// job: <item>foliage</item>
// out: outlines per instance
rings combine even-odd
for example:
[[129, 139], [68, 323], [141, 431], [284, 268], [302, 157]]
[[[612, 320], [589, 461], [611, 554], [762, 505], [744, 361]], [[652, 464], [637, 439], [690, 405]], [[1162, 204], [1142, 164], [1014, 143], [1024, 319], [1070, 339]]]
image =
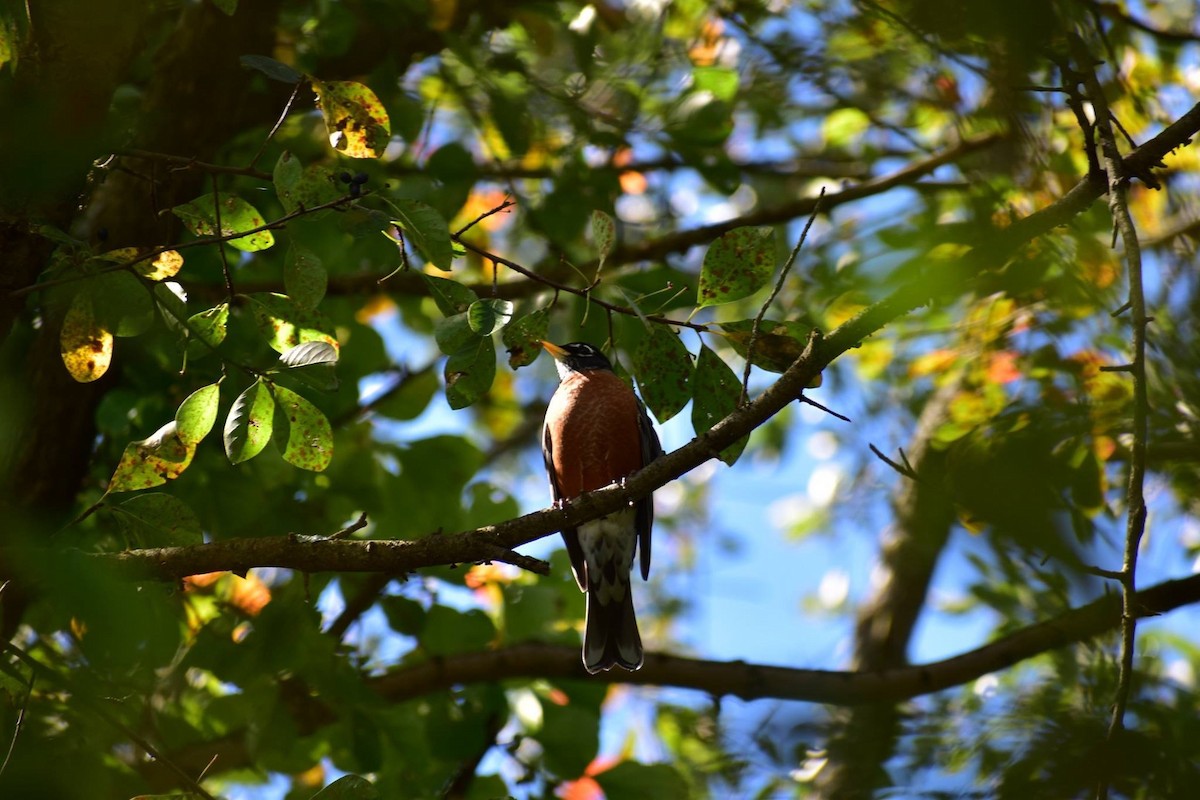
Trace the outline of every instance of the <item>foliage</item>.
[[[12, 2], [0, 11], [0, 253], [0, 479], [0, 628], [0, 736], [2, 797], [218, 797], [268, 781], [262, 796], [296, 798], [822, 796], [1177, 797], [1196, 785], [1197, 644], [1176, 626], [1132, 624], [1149, 610], [1175, 620], [1200, 599], [1195, 579], [1138, 589], [1186, 572], [1195, 558], [1200, 354], [1191, 331], [1200, 303], [1194, 266], [1200, 110], [1186, 107], [1200, 69], [1200, 20], [1193, 3], [1010, 2], [650, 3], [305, 2], [129, 4], [106, 0], [68, 13]], [[541, 340], [601, 344], [681, 448], [641, 475], [569, 509], [530, 515], [541, 405], [554, 388]], [[683, 659], [705, 569], [769, 538], [780, 570], [759, 579], [793, 586], [835, 536], [840, 558], [875, 551], [876, 582], [839, 593], [835, 570], [805, 589], [806, 607], [840, 624], [852, 654], [817, 664], [835, 679], [749, 651], [737, 662]], [[634, 587], [650, 656], [641, 673], [586, 677], [577, 658], [584, 607], [563, 551], [532, 541], [678, 479], [659, 494], [654, 580]], [[725, 476], [768, 472], [794, 486], [768, 530], [716, 531]], [[969, 618], [978, 638], [955, 642], [963, 658], [907, 669], [919, 621]], [[787, 411], [796, 400], [850, 410], [854, 425]], [[797, 607], [761, 614], [780, 633], [811, 624]], [[747, 713], [705, 701], [731, 694], [762, 702]], [[1137, 571], [1138, 542], [1148, 524], [1150, 566]], [[630, 689], [631, 682], [698, 690], [696, 694]]]

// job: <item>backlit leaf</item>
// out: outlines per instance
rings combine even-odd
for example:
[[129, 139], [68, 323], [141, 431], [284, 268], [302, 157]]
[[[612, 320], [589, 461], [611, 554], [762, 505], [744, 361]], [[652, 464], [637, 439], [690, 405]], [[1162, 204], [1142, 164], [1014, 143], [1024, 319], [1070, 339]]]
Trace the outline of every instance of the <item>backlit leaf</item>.
[[191, 339], [187, 345], [187, 356], [192, 359], [200, 358], [211, 353], [226, 337], [229, 314], [229, 307], [226, 302], [217, 306], [198, 313], [188, 318], [188, 329]]
[[99, 326], [110, 331], [117, 337], [131, 337], [143, 334], [153, 325], [155, 317], [155, 304], [146, 286], [130, 271], [121, 270], [101, 274], [88, 284], [88, 289]]
[[224, 442], [227, 455], [231, 463], [238, 464], [250, 459], [259, 454], [270, 440], [273, 426], [274, 401], [269, 389], [263, 380], [259, 379], [240, 394], [231, 408], [224, 427]]
[[682, 410], [692, 396], [691, 380], [694, 369], [691, 356], [678, 335], [666, 325], [653, 325], [649, 336], [643, 339], [634, 356], [634, 369], [642, 399], [660, 423], [665, 422]]
[[762, 288], [770, 279], [775, 269], [776, 261], [774, 228], [769, 227], [741, 227], [725, 233], [712, 244], [706, 253], [700, 275], [697, 305], [701, 307], [721, 304], [747, 297]]
[[593, 210], [591, 217], [591, 225], [593, 245], [596, 249], [599, 263], [602, 268], [605, 260], [612, 251], [615, 244], [615, 225], [611, 216], [601, 210]]
[[[692, 384], [694, 398], [692, 409], [692, 423], [697, 436], [703, 435], [718, 422], [736, 409], [741, 393], [741, 381], [731, 368], [712, 350], [702, 344]], [[736, 462], [748, 440], [748, 435], [724, 449], [720, 455], [721, 460], [730, 465]]]
[[256, 293], [249, 296], [254, 320], [270, 346], [278, 352], [282, 353], [305, 342], [322, 341], [336, 349], [340, 346], [333, 334], [333, 324], [323, 315], [317, 311], [300, 307], [287, 296], [275, 293]]
[[160, 485], [179, 476], [191, 462], [195, 451], [195, 446], [186, 444], [179, 435], [176, 422], [172, 420], [146, 439], [132, 442], [126, 446], [121, 459], [107, 487], [108, 492], [136, 491]]
[[424, 202], [402, 198], [393, 201], [392, 206], [397, 215], [392, 224], [400, 226], [406, 233], [411, 243], [415, 245], [429, 262], [439, 269], [449, 272], [453, 258], [453, 246], [448, 225], [444, 217], [433, 208]]
[[[220, 195], [220, 236], [228, 236], [261, 227], [266, 222], [256, 208], [238, 196], [223, 191]], [[205, 194], [188, 203], [177, 206], [171, 210], [194, 235], [205, 237], [217, 235], [217, 208], [212, 194]], [[229, 240], [230, 245], [243, 251], [259, 251], [271, 247], [275, 241], [270, 230], [262, 230], [248, 235]]]
[[331, 426], [325, 415], [305, 398], [281, 386], [274, 386], [273, 391], [279, 415], [283, 417], [285, 425], [282, 432], [276, 424], [275, 436], [282, 445], [281, 449], [284, 460], [300, 468], [316, 472], [323, 471], [331, 462], [333, 451], [333, 435]]
[[541, 343], [548, 335], [549, 313], [546, 308], [539, 308], [505, 327], [502, 336], [502, 341], [508, 352], [509, 366], [514, 369], [531, 364], [543, 350]]
[[345, 155], [354, 158], [377, 158], [382, 155], [390, 139], [390, 125], [387, 112], [372, 90], [363, 84], [351, 81], [326, 81], [313, 80], [312, 84], [317, 100], [317, 104], [323, 115], [331, 146]]
[[182, 255], [174, 250], [168, 250], [161, 253], [151, 260], [143, 260], [135, 263], [134, 268], [141, 276], [153, 281], [160, 281], [174, 276], [182, 269], [184, 262]]
[[216, 421], [219, 401], [219, 386], [214, 383], [201, 388], [189, 395], [179, 407], [175, 417], [177, 436], [186, 446], [194, 446], [207, 436]]
[[60, 336], [60, 350], [64, 365], [73, 379], [81, 383], [93, 382], [103, 376], [109, 367], [113, 353], [113, 334], [101, 326], [95, 316], [91, 295], [84, 290], [76, 294], [63, 320]]

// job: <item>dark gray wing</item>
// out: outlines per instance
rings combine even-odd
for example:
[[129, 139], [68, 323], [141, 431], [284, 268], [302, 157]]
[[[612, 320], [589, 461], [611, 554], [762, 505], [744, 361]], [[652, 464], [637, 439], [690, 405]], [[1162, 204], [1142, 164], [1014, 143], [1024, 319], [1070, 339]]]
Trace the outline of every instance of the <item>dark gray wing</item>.
[[[653, 498], [652, 493], [638, 501], [635, 510], [635, 527], [637, 532], [641, 574], [644, 580], [648, 579], [651, 557], [651, 541], [654, 516]], [[664, 451], [644, 403], [638, 398], [638, 423], [643, 467], [663, 455]]]
[[[581, 591], [587, 591], [587, 578], [585, 568], [585, 559], [578, 538], [576, 528], [566, 528], [561, 531], [566, 547], [574, 575]], [[561, 488], [558, 483], [553, 463], [553, 443], [549, 428], [543, 425], [542, 448], [544, 463], [549, 480], [552, 497], [556, 505], [563, 499]]]

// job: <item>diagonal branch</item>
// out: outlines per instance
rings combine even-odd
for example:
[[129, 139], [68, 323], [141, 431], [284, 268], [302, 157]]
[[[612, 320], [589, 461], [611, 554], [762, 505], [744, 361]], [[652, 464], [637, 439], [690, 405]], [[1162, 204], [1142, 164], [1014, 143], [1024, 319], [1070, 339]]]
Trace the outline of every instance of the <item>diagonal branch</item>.
[[[497, 558], [497, 549], [510, 550], [567, 527], [574, 527], [619, 509], [701, 465], [792, 403], [828, 364], [895, 319], [945, 293], [961, 291], [981, 273], [1003, 266], [1022, 245], [1064, 223], [1088, 208], [1108, 187], [1104, 176], [1085, 177], [1056, 202], [996, 232], [992, 240], [934, 276], [926, 275], [866, 308], [822, 339], [816, 334], [799, 358], [761, 395], [716, 424], [708, 432], [639, 471], [623, 483], [588, 493], [561, 509], [545, 509], [500, 523], [452, 535], [433, 535], [417, 540], [332, 541], [297, 537], [234, 540], [187, 547], [145, 549], [93, 556], [136, 575], [173, 580], [190, 574], [262, 566], [278, 566], [310, 571], [379, 571], [404, 572], [429, 566]], [[1160, 164], [1169, 152], [1187, 143], [1200, 129], [1200, 104], [1123, 159], [1130, 174], [1140, 174]], [[0, 578], [11, 571], [14, 554], [0, 549]]]

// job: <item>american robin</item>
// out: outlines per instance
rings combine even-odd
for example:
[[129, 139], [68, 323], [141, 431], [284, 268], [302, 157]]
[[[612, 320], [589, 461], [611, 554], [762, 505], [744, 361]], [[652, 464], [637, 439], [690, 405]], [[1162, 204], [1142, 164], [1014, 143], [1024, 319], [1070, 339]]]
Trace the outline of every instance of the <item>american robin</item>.
[[[542, 345], [555, 359], [561, 382], [547, 408], [543, 432], [543, 455], [556, 505], [626, 478], [664, 453], [645, 408], [631, 388], [615, 374], [608, 358], [591, 344], [577, 342], [560, 346], [543, 340]], [[626, 508], [562, 532], [577, 583], [588, 596], [583, 652], [584, 666], [591, 674], [617, 666], [632, 671], [643, 664], [643, 648], [637, 627], [630, 586], [635, 549], [640, 550], [641, 577], [647, 579], [650, 565], [653, 500], [649, 495]]]

